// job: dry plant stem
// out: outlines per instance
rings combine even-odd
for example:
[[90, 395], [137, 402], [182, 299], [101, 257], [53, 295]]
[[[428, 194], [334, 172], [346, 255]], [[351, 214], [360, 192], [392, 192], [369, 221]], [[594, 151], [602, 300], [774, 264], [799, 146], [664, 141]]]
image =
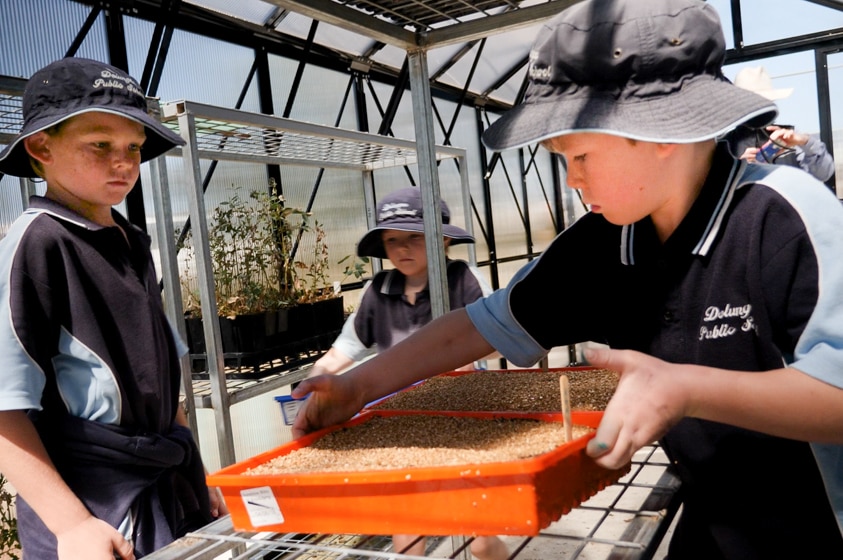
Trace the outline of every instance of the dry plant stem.
[[569, 378], [565, 375], [560, 375], [559, 380], [561, 404], [565, 434], [565, 442], [572, 442], [572, 427]]

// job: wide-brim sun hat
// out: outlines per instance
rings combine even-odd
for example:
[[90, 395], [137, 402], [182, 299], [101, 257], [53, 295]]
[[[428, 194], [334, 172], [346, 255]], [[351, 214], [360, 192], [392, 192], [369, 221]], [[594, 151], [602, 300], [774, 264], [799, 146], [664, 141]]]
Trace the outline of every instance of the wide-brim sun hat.
[[[370, 229], [359, 241], [357, 247], [357, 256], [366, 257], [387, 258], [382, 238], [382, 232], [386, 230], [394, 230], [412, 232], [424, 232], [424, 210], [420, 189], [416, 187], [408, 187], [391, 192], [377, 204], [376, 226]], [[449, 238], [451, 245], [475, 242], [474, 237], [465, 230], [450, 223], [450, 211], [444, 200], [440, 199], [440, 205], [443, 235]]]
[[735, 77], [734, 84], [738, 87], [758, 94], [770, 100], [778, 100], [787, 98], [794, 92], [793, 88], [773, 88], [772, 79], [764, 67], [748, 67], [741, 70]]
[[664, 143], [689, 143], [719, 138], [741, 124], [761, 126], [771, 123], [777, 114], [777, 107], [764, 97], [735, 86], [722, 73], [725, 43], [719, 18], [713, 7], [701, 0], [584, 0], [558, 14], [543, 26], [529, 54], [528, 85], [523, 102], [502, 115], [483, 134], [483, 144], [495, 151], [524, 146], [557, 136], [580, 132], [606, 133], [637, 140]]
[[24, 139], [72, 117], [89, 112], [105, 112], [120, 115], [142, 124], [145, 129], [146, 139], [141, 150], [141, 161], [146, 161], [162, 154], [177, 145], [184, 145], [184, 140], [148, 113], [146, 97], [138, 83], [125, 72], [105, 63], [91, 59], [71, 57], [58, 60], [35, 72], [25, 86], [22, 102], [23, 124], [19, 133], [0, 154], [0, 173], [22, 177], [37, 177], [24, 146]]

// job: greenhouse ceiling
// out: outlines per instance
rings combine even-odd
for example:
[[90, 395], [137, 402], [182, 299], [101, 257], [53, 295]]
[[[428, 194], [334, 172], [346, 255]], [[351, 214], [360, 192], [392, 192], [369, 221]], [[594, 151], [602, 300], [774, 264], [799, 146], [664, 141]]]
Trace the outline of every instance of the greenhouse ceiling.
[[[493, 109], [505, 109], [519, 100], [530, 46], [542, 21], [580, 0], [156, 0], [75, 0], [81, 3], [103, 7], [119, 5], [124, 12], [198, 32], [216, 28], [218, 36], [231, 32], [232, 40], [250, 38], [305, 52], [312, 62], [316, 59], [355, 70], [399, 79], [409, 52], [425, 51], [429, 67], [431, 87], [439, 93], [477, 105], [487, 105]], [[767, 0], [709, 0], [720, 13], [729, 49], [726, 61], [743, 62], [839, 42], [843, 31], [826, 29], [822, 11], [835, 12], [843, 10], [843, 0], [779, 0], [773, 13]], [[789, 13], [815, 13], [812, 25], [805, 30], [780, 25], [780, 21], [791, 21]], [[765, 18], [775, 14], [777, 25], [768, 25]]]

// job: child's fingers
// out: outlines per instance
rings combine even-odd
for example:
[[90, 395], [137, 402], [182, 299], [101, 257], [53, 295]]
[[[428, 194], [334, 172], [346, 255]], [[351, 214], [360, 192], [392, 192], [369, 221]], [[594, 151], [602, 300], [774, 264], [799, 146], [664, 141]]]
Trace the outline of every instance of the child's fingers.
[[629, 462], [634, 451], [630, 449], [628, 444], [624, 444], [621, 435], [623, 427], [623, 419], [614, 415], [611, 409], [607, 408], [596, 431], [595, 436], [587, 443], [586, 453], [600, 465], [606, 468], [613, 469], [619, 468]]
[[626, 350], [614, 350], [607, 348], [590, 348], [585, 351], [585, 357], [593, 367], [603, 368], [618, 372], [621, 376], [618, 388], [614, 396], [607, 406], [593, 439], [589, 441], [586, 451], [601, 466], [612, 469], [621, 468], [629, 462], [637, 450], [651, 441], [648, 437], [654, 428], [652, 416], [642, 397], [653, 393], [640, 384], [641, 373], [652, 359], [640, 353]]
[[134, 560], [135, 556], [133, 550], [133, 545], [127, 539], [120, 537], [114, 539], [113, 543], [115, 551], [119, 557], [124, 560]]
[[[611, 407], [607, 407], [594, 438], [588, 442], [586, 450], [587, 454], [595, 459], [599, 459], [598, 463], [609, 468], [617, 468], [612, 466], [615, 461], [613, 452], [622, 426], [621, 419], [615, 419], [612, 413]], [[591, 365], [598, 368], [609, 369], [620, 372], [621, 365], [616, 353], [607, 348], [587, 348], [584, 352], [586, 358]]]

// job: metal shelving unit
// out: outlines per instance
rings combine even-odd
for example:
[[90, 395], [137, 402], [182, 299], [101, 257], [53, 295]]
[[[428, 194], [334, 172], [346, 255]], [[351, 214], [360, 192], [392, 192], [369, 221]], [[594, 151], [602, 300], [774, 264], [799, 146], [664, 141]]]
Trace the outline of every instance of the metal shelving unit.
[[[22, 97], [27, 80], [21, 78], [6, 76], [0, 76], [0, 145], [8, 145], [18, 134], [23, 124], [22, 107]], [[22, 205], [25, 210], [28, 205], [29, 197], [35, 194], [34, 182], [25, 178], [19, 178]]]
[[[306, 365], [263, 377], [259, 379], [227, 379], [226, 385], [229, 398], [229, 404], [235, 404], [297, 382], [307, 377], [312, 364]], [[193, 380], [192, 385], [195, 408], [212, 408], [212, 388], [210, 380]]]
[[[203, 159], [248, 162], [280, 166], [287, 165], [358, 170], [361, 174], [362, 195], [365, 199], [368, 225], [375, 225], [374, 171], [390, 167], [420, 164], [416, 142], [183, 100], [160, 104], [160, 120], [183, 137], [187, 145], [168, 154], [183, 157], [188, 175], [188, 206], [197, 263], [197, 276], [203, 317], [218, 316], [214, 294], [213, 273], [207, 241], [208, 230], [199, 161]], [[222, 466], [236, 462], [229, 409], [234, 400], [242, 400], [227, 377], [218, 322], [205, 321], [204, 326], [208, 391], [199, 398], [192, 395], [193, 383], [189, 365], [183, 368], [188, 414], [198, 404], [214, 410]], [[167, 172], [158, 160], [151, 163], [154, 185], [156, 220], [165, 278], [164, 287], [168, 310], [178, 328], [183, 329], [180, 288], [175, 251]], [[444, 250], [440, 243], [431, 243], [428, 248], [432, 303], [447, 306]], [[472, 222], [465, 150], [449, 146], [433, 146], [435, 160], [457, 159], [461, 179], [466, 229], [471, 232]], [[428, 238], [441, 239], [435, 233], [442, 228], [437, 180], [434, 184], [422, 184], [426, 231], [435, 232]], [[249, 397], [295, 381], [295, 375], [273, 374], [271, 381], [250, 385]], [[469, 260], [476, 262], [473, 246], [469, 246]]]
[[[655, 554], [679, 507], [679, 481], [669, 469], [669, 462], [659, 446], [651, 444], [636, 453], [630, 472], [618, 482], [606, 488], [533, 537], [504, 537], [511, 551], [510, 559], [601, 560], [649, 560]], [[347, 559], [378, 559], [413, 560], [421, 557], [401, 554], [391, 549], [391, 537], [380, 535], [338, 535], [290, 533], [249, 533], [233, 531], [229, 517], [224, 517], [148, 556], [149, 560], [209, 560], [227, 558], [239, 560], [256, 559], [342, 560]], [[445, 559], [468, 558], [467, 549], [470, 539], [444, 537], [430, 540], [425, 558]], [[332, 506], [326, 501], [326, 510]]]

